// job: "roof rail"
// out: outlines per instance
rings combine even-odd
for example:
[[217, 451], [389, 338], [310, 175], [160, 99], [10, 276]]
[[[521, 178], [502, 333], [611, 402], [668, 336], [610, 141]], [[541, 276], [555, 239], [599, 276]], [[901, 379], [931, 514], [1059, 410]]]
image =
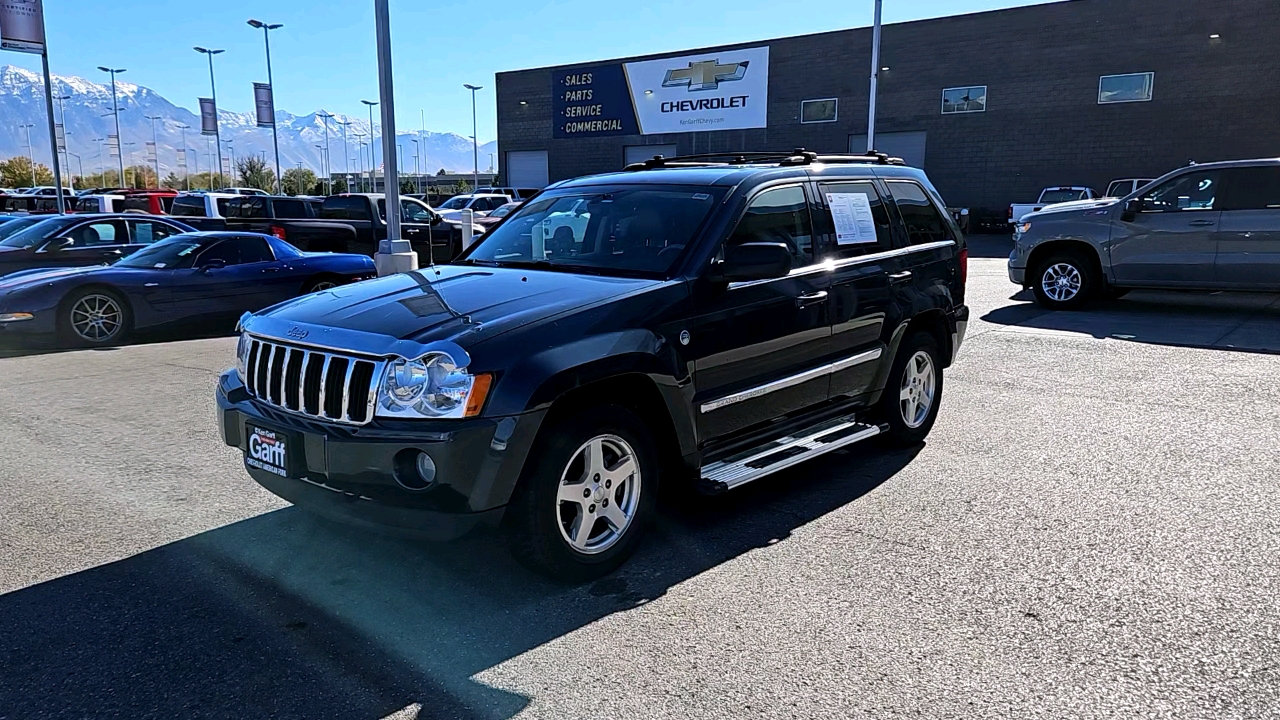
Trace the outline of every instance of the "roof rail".
[[820, 154], [797, 147], [790, 152], [735, 152], [707, 153], [666, 157], [659, 155], [644, 161], [625, 165], [624, 171], [636, 171], [665, 168], [726, 166], [754, 164], [776, 164], [780, 166], [799, 166], [815, 164], [831, 164], [852, 163], [894, 165], [906, 165], [903, 159], [872, 151], [865, 154]]

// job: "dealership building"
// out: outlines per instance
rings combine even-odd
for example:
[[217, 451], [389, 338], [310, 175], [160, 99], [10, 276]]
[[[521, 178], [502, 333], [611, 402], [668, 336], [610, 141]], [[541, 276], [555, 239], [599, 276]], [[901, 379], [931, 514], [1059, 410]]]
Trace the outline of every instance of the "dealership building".
[[[925, 169], [950, 205], [1001, 214], [1011, 202], [1033, 201], [1046, 186], [1081, 185], [1104, 190], [1112, 178], [1157, 176], [1189, 162], [1280, 156], [1280, 0], [1071, 0], [1062, 2], [883, 26], [879, 73], [875, 148]], [[799, 147], [822, 152], [866, 152], [872, 29], [860, 28], [670, 53], [500, 73], [496, 76], [500, 175], [508, 186], [539, 186], [566, 178], [611, 171], [651, 156], [742, 151], [783, 151]]]

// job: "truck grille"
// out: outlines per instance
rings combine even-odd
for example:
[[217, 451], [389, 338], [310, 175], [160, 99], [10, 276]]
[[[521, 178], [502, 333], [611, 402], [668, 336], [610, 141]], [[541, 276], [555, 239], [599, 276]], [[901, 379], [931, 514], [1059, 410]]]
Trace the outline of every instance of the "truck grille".
[[322, 420], [361, 426], [373, 419], [379, 381], [386, 361], [353, 357], [284, 344], [251, 336], [245, 385], [250, 394], [259, 400], [281, 409]]

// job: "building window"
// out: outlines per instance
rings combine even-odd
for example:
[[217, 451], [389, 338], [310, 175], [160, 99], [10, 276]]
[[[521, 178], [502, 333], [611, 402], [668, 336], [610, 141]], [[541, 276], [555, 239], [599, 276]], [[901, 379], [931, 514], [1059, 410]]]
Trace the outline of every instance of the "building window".
[[987, 86], [970, 86], [944, 89], [942, 93], [942, 114], [955, 114], [981, 112], [985, 112], [987, 96]]
[[1151, 101], [1153, 96], [1154, 72], [1128, 74], [1101, 76], [1099, 86], [1098, 103], [1102, 104]]
[[802, 101], [801, 110], [801, 124], [815, 123], [836, 122], [838, 114], [838, 100], [833, 98]]

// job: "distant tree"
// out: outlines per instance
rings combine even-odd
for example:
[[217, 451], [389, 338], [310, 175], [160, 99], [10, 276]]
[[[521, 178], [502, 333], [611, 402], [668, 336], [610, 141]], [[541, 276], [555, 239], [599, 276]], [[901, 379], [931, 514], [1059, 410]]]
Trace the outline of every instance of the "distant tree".
[[275, 175], [262, 158], [254, 155], [249, 155], [237, 160], [236, 167], [237, 174], [239, 175], [243, 186], [255, 188], [270, 192], [275, 190]]
[[443, 168], [442, 168], [437, 172], [436, 176], [443, 176], [447, 175], [447, 170]]
[[172, 189], [182, 189], [185, 187], [185, 183], [183, 179], [178, 177], [175, 173], [169, 172], [162, 182], [162, 187]]
[[335, 194], [339, 194], [348, 192], [348, 187], [345, 180], [341, 179], [333, 181], [332, 188], [332, 192]]
[[466, 180], [458, 180], [453, 187], [455, 195], [460, 194], [465, 194], [471, 192], [471, 186]]
[[[30, 186], [32, 182], [32, 164], [27, 156], [15, 156], [0, 163], [0, 186], [9, 187], [21, 187]], [[36, 162], [35, 167], [35, 185], [49, 185], [53, 184], [52, 172], [49, 167]]]
[[399, 184], [400, 192], [404, 194], [416, 193], [417, 189], [416, 183], [412, 180], [406, 179], [402, 179]]
[[307, 168], [294, 167], [289, 169], [283, 174], [282, 183], [284, 191], [296, 195], [304, 194], [316, 185], [317, 178], [314, 172]]
[[153, 167], [146, 165], [135, 165], [125, 167], [125, 177], [127, 186], [133, 188], [141, 189], [154, 188], [158, 187], [158, 182]]

